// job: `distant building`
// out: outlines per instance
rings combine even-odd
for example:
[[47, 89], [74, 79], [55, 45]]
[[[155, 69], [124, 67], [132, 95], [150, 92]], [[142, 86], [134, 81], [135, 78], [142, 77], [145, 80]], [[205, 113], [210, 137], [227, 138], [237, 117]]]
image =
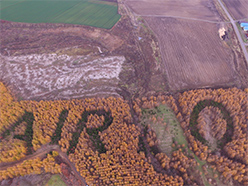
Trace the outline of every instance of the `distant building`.
[[240, 25], [242, 28], [247, 27], [248, 27], [248, 23], [244, 22], [241, 22]]

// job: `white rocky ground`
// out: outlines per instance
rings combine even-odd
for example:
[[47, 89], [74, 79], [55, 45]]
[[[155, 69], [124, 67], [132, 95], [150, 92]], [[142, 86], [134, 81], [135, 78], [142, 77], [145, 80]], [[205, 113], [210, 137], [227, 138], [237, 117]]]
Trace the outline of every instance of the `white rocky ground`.
[[117, 90], [118, 90], [119, 74], [122, 69], [122, 65], [126, 59], [122, 56], [101, 57], [83, 56], [74, 56], [50, 54], [41, 54], [43, 55], [33, 54], [34, 55], [18, 56], [6, 56], [0, 55], [0, 66], [1, 72], [0, 77], [3, 81], [8, 83], [15, 88], [16, 92], [20, 98], [27, 99], [61, 99], [78, 98], [90, 96], [112, 96], [118, 95]]

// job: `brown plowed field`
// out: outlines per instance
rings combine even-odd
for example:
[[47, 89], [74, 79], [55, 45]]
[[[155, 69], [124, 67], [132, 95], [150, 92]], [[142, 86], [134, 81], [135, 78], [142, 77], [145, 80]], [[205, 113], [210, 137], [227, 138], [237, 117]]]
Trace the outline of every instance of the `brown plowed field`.
[[210, 21], [220, 21], [220, 17], [213, 3], [213, 0], [151, 0], [125, 0], [125, 4], [133, 10], [136, 14], [143, 15], [160, 15], [167, 16], [182, 17], [198, 19], [202, 19]]
[[248, 18], [248, 1], [246, 0], [223, 0], [223, 1], [228, 9], [229, 13], [234, 17], [232, 18], [239, 20], [237, 19], [241, 19]]
[[171, 90], [179, 90], [193, 88], [225, 86], [230, 86], [237, 83], [237, 77], [234, 68], [233, 58], [231, 49], [223, 44], [218, 35], [218, 28], [216, 24], [200, 22], [196, 22], [187, 20], [180, 20], [172, 18], [162, 18], [146, 17], [147, 22], [158, 37], [159, 38], [161, 54], [163, 59], [163, 65], [164, 71], [168, 76], [169, 85]]

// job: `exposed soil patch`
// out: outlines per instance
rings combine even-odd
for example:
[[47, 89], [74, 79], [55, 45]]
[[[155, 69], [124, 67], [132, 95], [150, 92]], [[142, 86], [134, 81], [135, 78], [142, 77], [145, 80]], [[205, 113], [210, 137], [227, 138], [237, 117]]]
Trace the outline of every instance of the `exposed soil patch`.
[[157, 15], [164, 16], [181, 17], [198, 19], [202, 19], [210, 21], [220, 21], [220, 17], [214, 5], [212, 0], [189, 0], [185, 1], [177, 0], [155, 0], [151, 1], [143, 0], [125, 0], [125, 3], [136, 13], [143, 16], [151, 15], [152, 16]]
[[[111, 30], [108, 30], [79, 25], [59, 24], [38, 24], [16, 23], [5, 21], [1, 21], [0, 30], [1, 46], [0, 50], [1, 54], [1, 60], [0, 67], [2, 72], [0, 76], [0, 80], [10, 87], [18, 99], [66, 99], [99, 96], [120, 96], [128, 97], [135, 94], [144, 94], [150, 90], [165, 90], [160, 85], [150, 82], [153, 76], [159, 79], [163, 79], [163, 74], [158, 72], [156, 65], [156, 61], [150, 42], [152, 39], [149, 34], [139, 33], [140, 28], [136, 28], [138, 32], [134, 31], [129, 19], [127, 16], [123, 16], [120, 22], [115, 25]], [[138, 37], [137, 33], [142, 35], [143, 38], [142, 43], [138, 41]]]
[[248, 4], [247, 0], [223, 0], [223, 1], [230, 12], [234, 19], [241, 19], [248, 18]]
[[190, 0], [188, 1], [157, 0], [153, 1], [139, 0], [125, 0], [124, 3], [134, 15], [141, 15], [159, 40], [159, 45], [162, 59], [162, 63], [159, 68], [163, 71], [168, 82], [169, 88], [172, 92], [198, 88], [213, 87], [228, 87], [232, 86], [247, 87], [247, 66], [234, 33], [230, 24], [226, 23], [224, 26], [228, 29], [228, 36], [224, 42], [218, 36], [218, 30], [226, 19], [224, 17], [220, 11], [215, 0], [195, 1]]
[[96, 92], [102, 95], [117, 95], [116, 90], [118, 87], [118, 77], [125, 59], [123, 56], [104, 57], [95, 59], [89, 56], [74, 56], [50, 54], [37, 55], [16, 56], [0, 56], [3, 62], [0, 64], [0, 68], [4, 70], [1, 74], [1, 78], [9, 81], [10, 84], [19, 92], [20, 96], [24, 94], [26, 99], [52, 99], [56, 98], [61, 99], [68, 99], [80, 96], [87, 96], [92, 95]]
[[0, 186], [34, 186], [32, 185], [39, 186], [44, 186], [49, 179], [51, 178], [52, 174], [48, 173], [44, 174], [36, 175], [29, 175], [17, 177], [12, 179], [4, 180], [1, 183], [0, 181]]
[[162, 55], [164, 72], [168, 74], [169, 85], [171, 90], [178, 90], [204, 87], [227, 86], [237, 83], [238, 78], [236, 74], [233, 62], [232, 50], [223, 44], [217, 34], [218, 30], [216, 24], [181, 20], [170, 18], [146, 18], [148, 23], [160, 39], [160, 47]]

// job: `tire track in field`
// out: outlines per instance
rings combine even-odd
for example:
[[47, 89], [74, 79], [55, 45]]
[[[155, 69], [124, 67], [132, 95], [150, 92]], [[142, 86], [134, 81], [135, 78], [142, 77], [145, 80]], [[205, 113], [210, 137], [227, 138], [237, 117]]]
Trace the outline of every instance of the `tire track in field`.
[[230, 77], [235, 75], [234, 69], [232, 69], [230, 49], [224, 47], [217, 34], [218, 29], [217, 26], [210, 23], [196, 23], [189, 21], [182, 21], [171, 18], [147, 18], [148, 24], [150, 24], [156, 34], [160, 39], [160, 43], [161, 51], [166, 68], [168, 68], [168, 73], [171, 89], [175, 90], [193, 87], [201, 87], [221, 85], [235, 80], [235, 77]]
[[162, 18], [160, 17], [167, 18], [171, 18], [182, 19], [196, 21], [211, 23], [215, 24], [218, 23], [218, 24], [223, 23], [229, 23], [231, 22], [217, 21], [212, 21], [203, 19], [195, 18], [186, 17], [180, 16], [164, 15], [146, 15], [146, 14], [144, 15], [140, 14], [136, 14], [137, 16], [146, 17], [157, 17]]

